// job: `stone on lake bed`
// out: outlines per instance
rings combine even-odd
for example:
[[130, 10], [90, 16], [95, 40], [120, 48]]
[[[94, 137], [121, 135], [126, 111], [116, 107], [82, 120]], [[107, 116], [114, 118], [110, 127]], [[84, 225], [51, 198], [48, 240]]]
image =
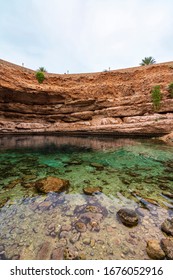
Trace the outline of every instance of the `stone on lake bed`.
[[68, 247], [64, 249], [63, 259], [68, 260], [75, 260], [79, 259], [79, 257], [78, 252], [73, 249], [75, 248], [70, 248]]
[[86, 227], [85, 223], [84, 223], [80, 221], [79, 221], [75, 223], [75, 229], [79, 232], [85, 232], [87, 228]]
[[101, 164], [93, 162], [93, 163], [90, 164], [90, 166], [94, 167], [98, 170], [103, 170], [104, 168], [105, 167]]
[[173, 199], [173, 193], [167, 192], [162, 192], [162, 196], [163, 195], [171, 199]]
[[102, 188], [100, 187], [85, 187], [84, 186], [83, 191], [86, 195], [91, 195], [95, 193], [102, 192]]
[[9, 198], [4, 198], [0, 200], [0, 208], [1, 208], [7, 203], [8, 199]]
[[161, 241], [161, 246], [166, 255], [166, 256], [168, 259], [173, 260], [173, 240], [168, 238], [163, 238]]
[[46, 241], [43, 243], [42, 244], [38, 252], [37, 253], [37, 260], [49, 260], [51, 255], [52, 247], [51, 243], [47, 241]]
[[64, 248], [60, 247], [62, 248], [55, 248], [52, 252], [51, 256], [51, 260], [63, 260], [64, 250]]
[[41, 179], [35, 182], [35, 186], [38, 191], [45, 193], [54, 192], [58, 192], [58, 193], [63, 191], [66, 190], [69, 185], [69, 181], [67, 180], [62, 179], [55, 177], [53, 177], [49, 176], [49, 177]]
[[137, 225], [138, 223], [138, 216], [134, 210], [126, 208], [121, 208], [123, 209], [120, 209], [117, 213], [118, 216], [121, 221], [125, 226], [132, 227]]
[[161, 247], [160, 242], [161, 241], [155, 240], [150, 240], [147, 242], [147, 246], [146, 250], [148, 255], [151, 259], [160, 260], [165, 258], [165, 254]]
[[167, 219], [163, 222], [161, 226], [161, 230], [167, 234], [173, 236], [173, 218], [171, 219]]

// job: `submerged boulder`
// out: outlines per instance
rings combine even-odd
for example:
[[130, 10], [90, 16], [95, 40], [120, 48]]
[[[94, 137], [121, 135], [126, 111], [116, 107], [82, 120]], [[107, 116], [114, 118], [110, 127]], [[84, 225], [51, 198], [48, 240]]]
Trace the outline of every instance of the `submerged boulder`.
[[4, 198], [0, 200], [0, 208], [1, 208], [6, 204], [9, 199], [10, 198]]
[[93, 162], [89, 165], [96, 168], [96, 170], [100, 171], [104, 169], [104, 166], [101, 164], [94, 162]]
[[40, 248], [37, 253], [37, 258], [35, 259], [40, 260], [49, 260], [51, 255], [52, 247], [51, 243], [47, 241], [45, 241], [45, 242], [41, 244]]
[[161, 226], [161, 230], [167, 234], [173, 236], [173, 218], [171, 219], [167, 219], [163, 222]]
[[53, 177], [49, 176], [49, 177], [41, 179], [35, 182], [35, 188], [40, 192], [46, 193], [53, 192], [58, 192], [58, 193], [63, 191], [67, 189], [69, 185], [69, 181], [67, 180], [62, 179], [55, 177]]
[[171, 260], [173, 260], [173, 240], [168, 238], [163, 238], [161, 241], [161, 246], [163, 250], [164, 251], [167, 258]]
[[125, 226], [132, 227], [137, 225], [138, 224], [138, 220], [139, 220], [138, 216], [134, 210], [125, 208], [120, 209], [117, 213], [118, 217]]
[[100, 192], [102, 192], [102, 188], [100, 187], [85, 187], [84, 186], [83, 191], [86, 195], [90, 195]]
[[150, 240], [147, 242], [147, 246], [146, 250], [148, 255], [151, 259], [160, 260], [165, 258], [165, 254], [161, 247], [160, 242], [157, 240]]

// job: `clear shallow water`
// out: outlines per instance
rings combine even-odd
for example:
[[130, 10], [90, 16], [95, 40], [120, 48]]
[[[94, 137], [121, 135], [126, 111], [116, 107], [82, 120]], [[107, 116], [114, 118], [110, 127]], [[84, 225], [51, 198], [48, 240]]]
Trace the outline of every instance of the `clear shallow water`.
[[[168, 217], [173, 216], [173, 200], [164, 195], [166, 192], [173, 193], [173, 148], [153, 140], [114, 139], [110, 138], [106, 139], [45, 136], [32, 136], [12, 137], [0, 137], [0, 246], [4, 251], [0, 258], [40, 259], [61, 258], [112, 259], [148, 259], [146, 252], [146, 241], [153, 238], [160, 239], [164, 236], [160, 229], [161, 223]], [[32, 183], [48, 176], [56, 177], [69, 180], [70, 184], [68, 191], [58, 194], [41, 195], [32, 187]], [[138, 212], [140, 221], [137, 227], [127, 228], [117, 219], [116, 212], [123, 207], [131, 208]], [[102, 193], [89, 196], [84, 194], [83, 187], [102, 187]], [[82, 219], [86, 220], [85, 228], [80, 230], [76, 227], [76, 223]]]

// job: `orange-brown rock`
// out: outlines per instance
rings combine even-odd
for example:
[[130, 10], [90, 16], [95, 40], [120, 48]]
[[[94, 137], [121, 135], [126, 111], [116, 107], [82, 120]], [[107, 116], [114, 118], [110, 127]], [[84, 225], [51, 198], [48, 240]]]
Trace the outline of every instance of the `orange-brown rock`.
[[[40, 85], [36, 80], [34, 71], [0, 60], [0, 133], [42, 133], [99, 134], [132, 135], [156, 135], [167, 134], [173, 131], [173, 100], [168, 91], [168, 85], [173, 82], [173, 62], [137, 67], [132, 68], [98, 73], [78, 74], [50, 74], [46, 73], [44, 82]], [[151, 98], [151, 88], [156, 85], [160, 85], [163, 97], [160, 108], [155, 112]]]
[[161, 137], [160, 136], [160, 140], [161, 140], [172, 146], [173, 146], [173, 132], [170, 133]]
[[91, 195], [95, 193], [102, 192], [102, 188], [100, 187], [84, 187], [83, 190], [84, 193], [88, 195]]
[[57, 193], [64, 191], [69, 185], [69, 181], [54, 177], [49, 176], [49, 177], [41, 179], [35, 182], [35, 186], [37, 190], [44, 193], [53, 192], [59, 192]]

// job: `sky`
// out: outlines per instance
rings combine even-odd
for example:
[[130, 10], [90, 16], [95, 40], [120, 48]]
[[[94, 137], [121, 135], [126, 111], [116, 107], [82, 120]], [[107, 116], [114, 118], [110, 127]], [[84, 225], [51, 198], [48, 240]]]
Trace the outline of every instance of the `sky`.
[[162, 62], [173, 61], [173, 0], [0, 0], [0, 58], [25, 67], [35, 70], [42, 66], [46, 68], [49, 73], [75, 73], [98, 72], [103, 71], [110, 68], [111, 70], [138, 66], [144, 57], [151, 56], [159, 63]]

